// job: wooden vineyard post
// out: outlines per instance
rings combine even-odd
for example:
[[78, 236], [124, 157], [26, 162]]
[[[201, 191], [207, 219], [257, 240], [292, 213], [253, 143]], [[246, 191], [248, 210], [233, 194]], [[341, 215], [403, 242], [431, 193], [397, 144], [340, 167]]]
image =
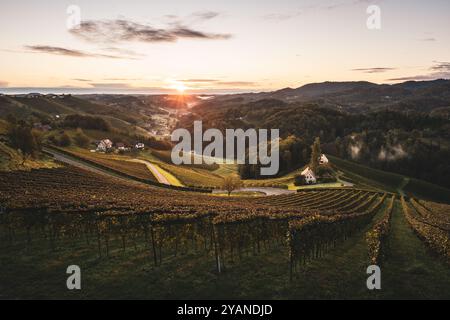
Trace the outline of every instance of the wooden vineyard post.
[[155, 266], [157, 266], [158, 265], [157, 256], [155, 241], [154, 230], [153, 224], [151, 224], [150, 229], [151, 227], [151, 231], [152, 247], [153, 251], [154, 261]]
[[213, 224], [212, 232], [212, 236], [214, 244], [215, 257], [216, 263], [216, 267], [219, 274], [221, 273], [221, 263], [219, 254], [219, 250], [217, 240], [216, 233], [217, 235], [217, 228], [215, 224]]

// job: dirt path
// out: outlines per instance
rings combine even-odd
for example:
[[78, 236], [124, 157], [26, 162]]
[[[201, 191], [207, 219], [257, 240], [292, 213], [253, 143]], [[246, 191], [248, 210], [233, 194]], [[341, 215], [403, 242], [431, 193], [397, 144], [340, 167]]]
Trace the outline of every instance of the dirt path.
[[158, 168], [153, 164], [147, 161], [139, 159], [134, 159], [130, 160], [126, 160], [131, 162], [140, 163], [146, 165], [147, 167], [152, 173], [155, 176], [159, 183], [165, 184], [167, 185], [171, 185], [171, 184], [167, 178], [160, 172], [159, 168]]
[[401, 209], [401, 203], [397, 201], [392, 219], [391, 229], [389, 237], [389, 251], [382, 269], [382, 286], [384, 293], [383, 298], [426, 299], [450, 299], [450, 267], [438, 257], [436, 257], [414, 233], [408, 224]]
[[[314, 260], [301, 271], [294, 280], [295, 291], [299, 293], [287, 297], [294, 299], [301, 298], [318, 299], [345, 299], [368, 298], [377, 298], [378, 293], [368, 290], [366, 284], [367, 277], [366, 270], [369, 265], [368, 250], [366, 239], [366, 233], [383, 217], [389, 198], [387, 198], [379, 210], [370, 223], [369, 223], [346, 240], [338, 243], [336, 247], [320, 259]], [[312, 295], [317, 293], [317, 297]]]
[[405, 196], [404, 190], [403, 189], [407, 186], [410, 181], [410, 178], [406, 177], [404, 177], [402, 182], [397, 189], [398, 192], [401, 196]]

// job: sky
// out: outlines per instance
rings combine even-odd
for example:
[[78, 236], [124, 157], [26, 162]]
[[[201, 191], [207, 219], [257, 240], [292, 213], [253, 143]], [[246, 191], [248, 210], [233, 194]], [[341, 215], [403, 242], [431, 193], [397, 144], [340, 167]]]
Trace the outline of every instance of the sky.
[[427, 80], [450, 77], [450, 1], [446, 0], [278, 0], [274, 1], [262, 0], [126, 0], [58, 0], [1, 0], [0, 10], [0, 92], [9, 93], [39, 91], [43, 92], [154, 93], [189, 92], [215, 93], [268, 91], [289, 87], [296, 88], [308, 83], [328, 81], [369, 81], [377, 83], [393, 83], [410, 80]]

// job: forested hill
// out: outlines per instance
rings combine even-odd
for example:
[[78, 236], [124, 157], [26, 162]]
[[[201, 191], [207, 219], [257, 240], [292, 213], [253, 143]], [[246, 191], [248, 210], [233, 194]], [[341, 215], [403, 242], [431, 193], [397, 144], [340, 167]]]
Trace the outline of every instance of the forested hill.
[[[402, 109], [401, 104], [372, 108], [363, 100], [359, 103], [367, 112], [355, 112], [331, 105], [323, 99], [312, 102], [292, 102], [269, 98], [246, 101], [247, 97], [220, 97], [199, 105], [192, 109], [192, 113], [181, 119], [179, 127], [190, 128], [194, 120], [202, 120], [204, 128], [278, 128], [284, 140], [291, 136], [301, 139], [301, 146], [310, 146], [315, 137], [320, 137], [324, 149], [327, 153], [358, 162], [376, 168], [406, 175], [421, 179], [450, 188], [450, 150], [450, 108], [441, 107], [435, 109], [426, 102], [417, 110], [406, 107]], [[415, 90], [422, 91], [437, 90], [434, 86], [449, 86], [449, 81], [438, 81], [426, 83], [408, 83], [394, 87], [400, 90]], [[374, 84], [358, 83], [357, 87], [372, 86]], [[440, 93], [441, 98], [449, 95], [449, 90]], [[355, 90], [354, 96], [362, 95], [360, 88]], [[432, 94], [430, 100], [436, 101], [436, 95]], [[341, 86], [334, 86], [334, 90], [341, 90]], [[443, 106], [443, 102], [434, 106]]]
[[307, 84], [298, 88], [287, 88], [271, 92], [254, 93], [222, 96], [217, 98], [212, 101], [208, 101], [208, 105], [217, 107], [248, 103], [260, 100], [273, 99], [283, 102], [314, 102], [323, 106], [332, 107], [350, 112], [366, 112], [370, 110], [376, 110], [388, 108], [392, 110], [404, 111], [411, 110], [429, 113], [436, 109], [446, 108], [450, 108], [450, 80], [435, 80], [433, 81], [410, 81], [402, 83], [390, 85], [384, 84], [380, 85], [368, 82], [361, 81], [357, 82], [328, 82]]

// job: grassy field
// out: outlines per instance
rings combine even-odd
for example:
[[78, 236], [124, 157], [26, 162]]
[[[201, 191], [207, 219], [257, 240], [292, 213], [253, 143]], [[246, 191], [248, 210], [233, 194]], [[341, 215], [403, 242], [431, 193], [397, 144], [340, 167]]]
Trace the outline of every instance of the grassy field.
[[144, 163], [140, 163], [132, 162], [130, 157], [117, 155], [105, 154], [97, 153], [93, 153], [83, 149], [75, 147], [65, 148], [65, 150], [76, 156], [93, 162], [98, 164], [127, 174], [137, 178], [146, 179], [157, 182], [156, 178]]
[[4, 120], [0, 119], [0, 135], [6, 134], [7, 133], [8, 123]]
[[207, 170], [174, 165], [162, 162], [157, 164], [163, 169], [174, 175], [181, 183], [187, 186], [196, 186], [203, 187], [201, 186], [210, 187], [219, 187], [222, 183], [223, 178], [222, 177]]
[[441, 202], [450, 203], [450, 190], [427, 182], [422, 180], [411, 178], [404, 188], [404, 191], [417, 197]]
[[436, 299], [441, 298], [450, 299], [450, 278], [449, 265], [442, 261], [432, 253], [425, 245], [414, 233], [407, 223], [404, 216], [401, 211], [401, 205], [398, 200], [392, 220], [392, 230], [389, 236], [389, 249], [383, 269], [385, 269], [384, 278], [384, 289], [395, 288], [395, 289], [386, 290], [385, 298], [392, 298], [401, 297], [407, 299]]
[[450, 190], [425, 181], [407, 177], [397, 174], [374, 169], [345, 160], [331, 156], [329, 158], [333, 165], [343, 172], [343, 179], [349, 178], [348, 180], [361, 187], [367, 187], [394, 192], [403, 192], [418, 197], [443, 202], [450, 202]]
[[159, 173], [164, 176], [171, 185], [178, 186], [183, 186], [183, 184], [173, 175], [169, 172], [161, 168], [158, 164], [154, 163], [152, 163], [152, 164], [156, 170], [158, 170]]
[[60, 166], [59, 164], [55, 163], [52, 159], [47, 156], [42, 154], [38, 154], [35, 158], [27, 158], [24, 162], [20, 153], [4, 144], [0, 142], [0, 171], [28, 170], [34, 169], [47, 168], [56, 168]]
[[350, 161], [341, 159], [333, 156], [328, 156], [331, 163], [340, 170], [342, 170], [346, 176], [348, 176], [352, 179], [361, 184], [366, 184], [392, 192], [396, 192], [398, 188], [401, 184], [404, 178], [404, 176], [379, 170], [370, 168]]

